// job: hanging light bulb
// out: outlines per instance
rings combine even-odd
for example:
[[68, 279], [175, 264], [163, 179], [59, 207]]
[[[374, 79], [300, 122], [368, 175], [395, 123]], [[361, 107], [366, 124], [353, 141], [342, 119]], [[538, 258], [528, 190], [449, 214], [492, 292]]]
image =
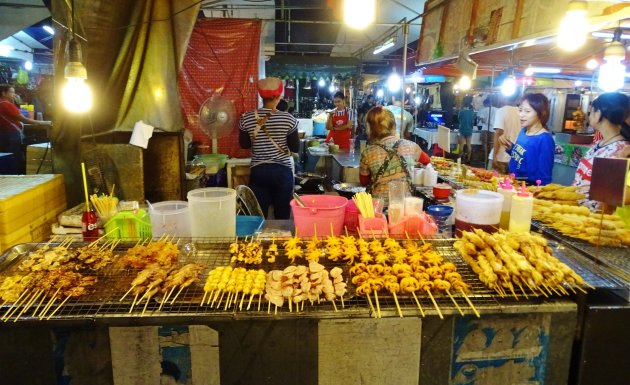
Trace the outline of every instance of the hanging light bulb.
[[69, 41], [68, 52], [68, 61], [64, 69], [64, 77], [68, 80], [62, 92], [64, 106], [71, 112], [79, 113], [89, 111], [92, 106], [92, 95], [91, 91], [85, 82], [87, 78], [87, 71], [82, 62], [82, 55], [80, 43], [74, 37]]
[[401, 87], [401, 82], [400, 75], [399, 77], [395, 71], [389, 76], [389, 77], [387, 81], [388, 88], [390, 92], [394, 93], [399, 91]]
[[377, 93], [377, 97], [382, 98], [384, 96], [384, 92], [383, 89], [378, 89]]
[[598, 61], [596, 59], [592, 58], [587, 61], [586, 66], [587, 69], [592, 70], [596, 69], [599, 65]]
[[465, 75], [463, 75], [460, 79], [458, 83], [459, 87], [460, 90], [465, 91], [470, 89], [472, 85], [472, 82], [469, 76]]
[[320, 87], [324, 87], [326, 83], [324, 79], [322, 78], [324, 77], [320, 77], [320, 78], [318, 82], [318, 86]]
[[557, 38], [558, 46], [562, 49], [568, 51], [573, 51], [582, 46], [583, 46], [586, 41], [589, 26], [587, 16], [587, 6], [586, 1], [581, 1], [573, 0], [568, 3], [568, 8], [560, 24], [559, 32]]
[[506, 77], [501, 86], [501, 91], [502, 95], [507, 96], [511, 96], [516, 92], [517, 84], [514, 75], [508, 75], [510, 76]]
[[615, 91], [623, 87], [625, 78], [626, 67], [622, 62], [625, 58], [625, 48], [620, 41], [622, 31], [620, 28], [616, 28], [614, 35], [613, 40], [604, 51], [604, 64], [600, 66], [599, 72], [598, 83], [599, 88], [607, 92]]
[[344, 0], [343, 8], [344, 10], [344, 22], [352, 28], [361, 30], [366, 28], [369, 25], [374, 22], [376, 10], [376, 0]]

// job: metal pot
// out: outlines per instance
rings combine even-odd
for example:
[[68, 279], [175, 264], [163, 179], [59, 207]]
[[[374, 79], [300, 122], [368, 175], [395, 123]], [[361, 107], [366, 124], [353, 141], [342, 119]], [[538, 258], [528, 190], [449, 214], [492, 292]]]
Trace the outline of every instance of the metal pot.
[[333, 183], [333, 189], [341, 196], [351, 199], [356, 193], [360, 192], [364, 192], [366, 188], [357, 183]]

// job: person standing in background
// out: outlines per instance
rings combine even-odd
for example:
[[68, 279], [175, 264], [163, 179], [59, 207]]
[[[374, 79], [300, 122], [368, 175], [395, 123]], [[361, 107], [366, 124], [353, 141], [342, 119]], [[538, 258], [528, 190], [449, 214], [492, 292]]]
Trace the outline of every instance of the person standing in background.
[[[413, 124], [414, 122], [413, 115], [402, 107], [401, 101], [399, 97], [393, 97], [393, 104], [386, 106], [385, 108], [392, 112], [394, 116], [396, 124], [396, 136], [403, 139], [410, 139], [413, 132]], [[401, 111], [402, 113], [402, 123], [401, 120]]]
[[14, 87], [8, 84], [2, 84], [0, 87], [0, 152], [13, 153], [13, 163], [10, 168], [14, 174], [24, 174], [26, 165], [25, 162], [25, 155], [22, 146], [22, 141], [24, 137], [22, 124], [24, 123], [50, 126], [52, 122], [31, 119], [24, 117], [16, 105], [14, 104], [16, 96]]
[[459, 130], [459, 148], [460, 148], [465, 162], [470, 162], [472, 151], [472, 139], [473, 127], [475, 119], [475, 113], [472, 104], [473, 96], [465, 96], [463, 102], [462, 109], [458, 112]]
[[505, 135], [504, 143], [514, 143], [518, 137], [521, 126], [519, 115], [519, 109], [515, 106], [518, 95], [514, 94], [507, 99], [507, 104], [497, 110], [494, 121], [494, 127], [495, 132], [493, 150], [493, 159], [492, 161], [493, 169], [504, 175], [508, 174], [508, 163], [511, 157], [506, 151], [505, 147], [501, 145], [500, 138]]
[[555, 143], [553, 137], [547, 128], [547, 124], [550, 114], [550, 104], [548, 98], [540, 93], [525, 94], [518, 109], [520, 121], [522, 127], [515, 142], [510, 142], [507, 135], [500, 136], [500, 144], [505, 147], [511, 158], [509, 162], [509, 172], [515, 174], [516, 180], [522, 180], [529, 184], [534, 185], [538, 183], [545, 185], [551, 183], [554, 158]]
[[353, 133], [354, 123], [352, 113], [345, 103], [345, 95], [341, 92], [336, 92], [333, 97], [335, 108], [329, 115], [326, 125], [328, 132], [326, 139], [327, 144], [331, 140], [338, 145], [340, 149], [349, 149], [350, 145], [350, 139]]
[[[588, 195], [592, 177], [593, 162], [596, 157], [602, 158], [627, 157], [630, 146], [630, 131], [624, 122], [630, 115], [630, 98], [623, 94], [616, 92], [602, 94], [592, 102], [588, 116], [590, 126], [594, 128], [602, 138], [591, 146], [578, 165], [572, 185], [578, 187], [577, 191]], [[592, 209], [600, 208], [600, 202], [585, 200], [580, 203]]]
[[494, 130], [493, 119], [496, 114], [496, 108], [494, 108], [492, 101], [494, 96], [490, 95], [483, 100], [483, 106], [479, 111], [477, 115], [478, 119], [478, 126], [481, 131], [480, 138], [484, 151], [485, 162], [484, 165], [487, 166], [487, 160], [492, 159], [494, 143]]
[[291, 161], [291, 152], [299, 152], [298, 120], [286, 112], [278, 111], [277, 106], [280, 101], [283, 90], [282, 80], [272, 77], [259, 80], [258, 85], [259, 94], [263, 100], [263, 107], [244, 113], [239, 122], [239, 143], [241, 147], [247, 149], [251, 148], [251, 162], [250, 186], [256, 197], [266, 218], [269, 207], [273, 203], [275, 219], [289, 219], [291, 214], [290, 203], [293, 194], [294, 182]]

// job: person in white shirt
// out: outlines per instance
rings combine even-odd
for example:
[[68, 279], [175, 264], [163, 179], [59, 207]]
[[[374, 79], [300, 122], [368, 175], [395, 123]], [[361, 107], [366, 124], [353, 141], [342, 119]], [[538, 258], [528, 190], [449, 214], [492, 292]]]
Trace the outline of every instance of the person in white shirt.
[[495, 116], [493, 125], [495, 130], [492, 163], [493, 169], [504, 175], [508, 174], [508, 164], [511, 157], [500, 144], [499, 139], [504, 134], [508, 140], [513, 143], [516, 141], [521, 127], [518, 107], [515, 106], [518, 95], [512, 95], [507, 101], [506, 105], [498, 109]]

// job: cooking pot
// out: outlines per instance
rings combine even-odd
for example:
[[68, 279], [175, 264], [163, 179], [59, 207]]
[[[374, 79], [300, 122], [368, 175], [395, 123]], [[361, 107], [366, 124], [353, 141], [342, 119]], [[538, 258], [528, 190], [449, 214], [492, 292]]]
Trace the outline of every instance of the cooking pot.
[[351, 199], [356, 193], [360, 192], [364, 192], [366, 188], [357, 183], [333, 183], [333, 189], [341, 196]]

